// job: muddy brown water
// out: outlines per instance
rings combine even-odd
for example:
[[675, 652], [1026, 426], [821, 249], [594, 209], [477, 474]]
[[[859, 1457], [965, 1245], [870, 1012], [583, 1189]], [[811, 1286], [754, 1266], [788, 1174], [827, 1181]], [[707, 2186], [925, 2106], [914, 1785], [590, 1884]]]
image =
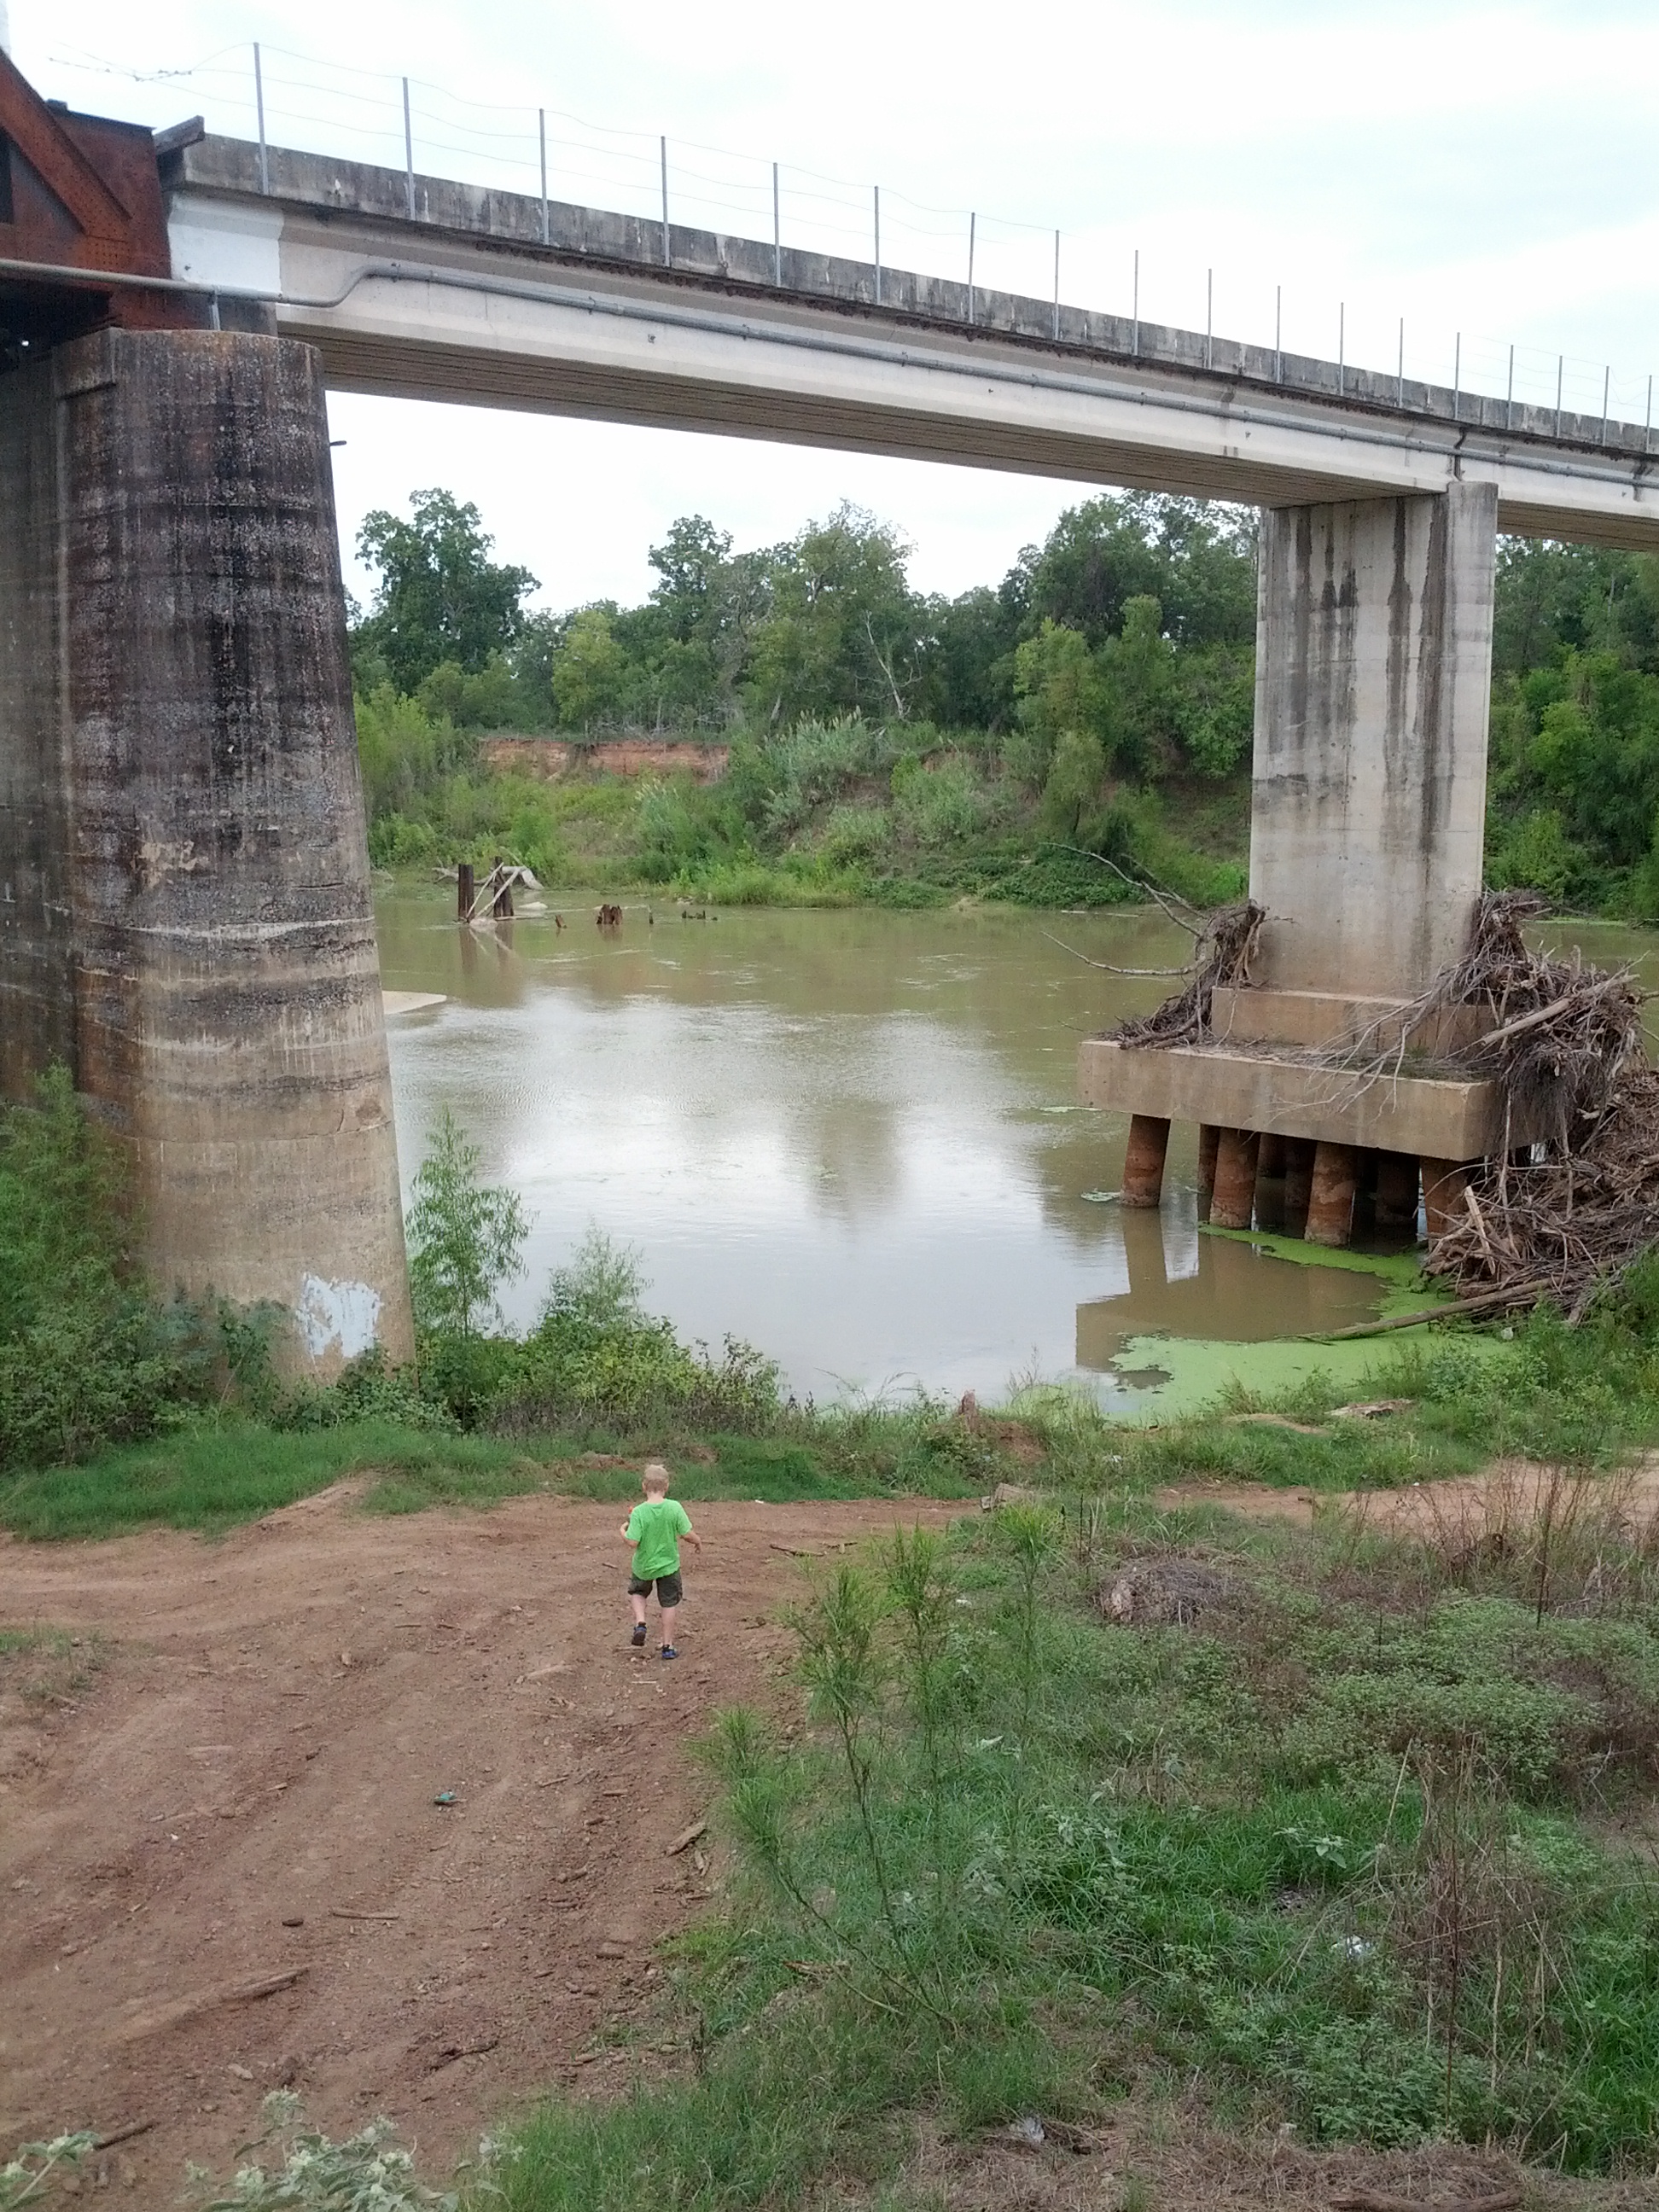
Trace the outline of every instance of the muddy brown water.
[[[390, 1021], [399, 1148], [406, 1188], [445, 1105], [483, 1148], [487, 1174], [520, 1190], [533, 1220], [526, 1273], [503, 1300], [514, 1322], [532, 1318], [547, 1280], [591, 1224], [640, 1250], [652, 1305], [692, 1338], [745, 1337], [780, 1360], [793, 1389], [818, 1397], [915, 1387], [994, 1398], [1018, 1376], [1087, 1378], [1109, 1404], [1133, 1405], [1136, 1382], [1113, 1364], [1127, 1338], [1154, 1332], [1248, 1342], [1338, 1328], [1370, 1315], [1381, 1287], [1367, 1276], [1291, 1264], [1198, 1232], [1194, 1189], [1195, 1132], [1176, 1127], [1161, 1214], [1135, 1217], [1086, 1195], [1117, 1188], [1126, 1120], [1077, 1106], [1073, 1072], [1078, 1040], [1158, 1000], [1171, 983], [1114, 975], [1086, 963], [1163, 968], [1182, 959], [1187, 941], [1156, 912], [1057, 916], [994, 909], [921, 913], [714, 909], [707, 921], [683, 921], [672, 899], [626, 902], [621, 929], [601, 933], [585, 897], [484, 932], [458, 929], [449, 887], [386, 890], [376, 908], [386, 988], [446, 994], [444, 1005]], [[1553, 927], [1552, 942], [1581, 939], [1589, 959], [1636, 959], [1659, 982], [1659, 937], [1600, 926]]]

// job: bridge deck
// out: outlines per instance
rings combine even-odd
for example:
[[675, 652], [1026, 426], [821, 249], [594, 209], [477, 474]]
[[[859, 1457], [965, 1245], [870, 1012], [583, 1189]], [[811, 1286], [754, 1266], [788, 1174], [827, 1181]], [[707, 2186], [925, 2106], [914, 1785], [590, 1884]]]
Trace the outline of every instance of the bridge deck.
[[1195, 333], [864, 264], [556, 202], [538, 198], [419, 177], [395, 171], [269, 148], [264, 193], [257, 147], [206, 136], [165, 156], [175, 273], [275, 301], [276, 327], [317, 344], [336, 387], [776, 439], [1271, 504], [1439, 490], [1461, 476], [1497, 483], [1501, 529], [1645, 550], [1659, 547], [1659, 456], [1650, 428], [1519, 404]]

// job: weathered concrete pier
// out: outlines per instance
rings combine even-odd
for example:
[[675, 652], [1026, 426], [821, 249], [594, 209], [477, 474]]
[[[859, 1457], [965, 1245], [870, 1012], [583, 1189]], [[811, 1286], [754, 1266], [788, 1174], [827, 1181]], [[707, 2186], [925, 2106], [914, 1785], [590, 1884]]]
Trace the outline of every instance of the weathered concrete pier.
[[[131, 1151], [155, 1288], [282, 1305], [293, 1318], [276, 1347], [289, 1367], [326, 1372], [377, 1340], [397, 1359], [413, 1352], [389, 1080], [353, 723], [322, 372], [313, 349], [283, 337], [211, 328], [206, 301], [130, 283], [107, 295], [52, 282], [11, 284], [0, 301], [11, 358], [0, 377], [0, 1065], [12, 1097], [55, 1059]], [[165, 217], [150, 133], [47, 111], [0, 55], [0, 122], [9, 176], [0, 252], [138, 276], [171, 276]]]
[[[1265, 912], [1250, 982], [1215, 991], [1208, 1036], [1198, 1044], [1155, 1048], [1091, 1038], [1080, 1048], [1080, 1083], [1087, 1100], [1132, 1114], [1123, 1203], [1157, 1205], [1170, 1121], [1197, 1121], [1208, 1218], [1221, 1227], [1283, 1229], [1327, 1246], [1347, 1243], [1358, 1205], [1396, 1233], [1415, 1226], [1420, 1176], [1432, 1233], [1461, 1193], [1465, 1165], [1505, 1138], [1496, 1086], [1425, 1069], [1449, 1038], [1446, 1017], [1413, 1021], [1413, 1007], [1463, 952], [1481, 885], [1497, 505], [1496, 486], [1474, 481], [1433, 495], [1270, 508], [1263, 515], [1260, 571], [1249, 895]], [[1398, 1066], [1368, 1080], [1333, 1062], [1361, 1036]], [[1530, 1141], [1530, 1129], [1508, 1129], [1510, 1144]]]

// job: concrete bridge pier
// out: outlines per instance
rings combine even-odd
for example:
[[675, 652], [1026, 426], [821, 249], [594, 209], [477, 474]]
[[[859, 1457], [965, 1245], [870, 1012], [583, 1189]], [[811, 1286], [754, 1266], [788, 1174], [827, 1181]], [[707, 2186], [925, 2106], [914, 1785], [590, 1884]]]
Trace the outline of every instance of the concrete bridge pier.
[[[1084, 1098], [1137, 1116], [1135, 1128], [1179, 1118], [1200, 1124], [1200, 1216], [1231, 1228], [1284, 1221], [1315, 1243], [1341, 1246], [1371, 1220], [1396, 1230], [1415, 1223], [1420, 1162], [1434, 1234], [1461, 1192], [1460, 1170], [1503, 1140], [1500, 1105], [1492, 1084], [1460, 1079], [1437, 1057], [1463, 1039], [1454, 1023], [1423, 1024], [1412, 1006], [1462, 953], [1481, 884], [1498, 493], [1495, 483], [1460, 481], [1441, 492], [1267, 509], [1261, 523], [1249, 890], [1266, 913], [1249, 982], [1214, 992], [1208, 1032], [1195, 1044], [1163, 1048], [1090, 1038], [1079, 1051]], [[1400, 1051], [1399, 1070], [1366, 1079], [1334, 1062], [1358, 1039], [1377, 1058]]]
[[288, 1309], [277, 1355], [289, 1370], [325, 1374], [377, 1340], [396, 1361], [413, 1353], [387, 1058], [358, 775], [320, 362], [306, 344], [245, 331], [106, 327], [38, 351], [0, 379], [0, 1066], [13, 1097], [56, 1058], [131, 1152], [154, 1285]]

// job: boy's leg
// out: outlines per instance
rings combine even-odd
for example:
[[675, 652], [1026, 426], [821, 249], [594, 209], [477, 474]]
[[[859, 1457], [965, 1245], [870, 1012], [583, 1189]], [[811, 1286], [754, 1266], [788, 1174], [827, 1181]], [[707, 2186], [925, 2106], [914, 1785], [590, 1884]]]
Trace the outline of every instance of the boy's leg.
[[633, 1626], [630, 1641], [632, 1647], [637, 1649], [644, 1647], [647, 1633], [647, 1593], [643, 1590], [636, 1590], [630, 1583], [629, 1593], [633, 1620]]
[[672, 1574], [658, 1578], [656, 1590], [660, 1616], [661, 1648], [665, 1656], [674, 1654], [674, 1630], [677, 1613], [683, 1593], [679, 1573], [677, 1570]]

